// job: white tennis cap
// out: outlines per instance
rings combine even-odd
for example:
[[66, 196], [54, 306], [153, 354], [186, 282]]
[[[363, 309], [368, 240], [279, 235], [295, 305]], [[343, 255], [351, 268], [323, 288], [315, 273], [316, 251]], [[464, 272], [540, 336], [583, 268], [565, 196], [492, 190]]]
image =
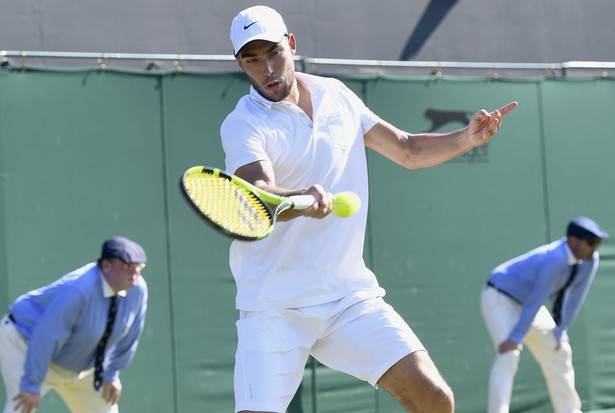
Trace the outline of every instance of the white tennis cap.
[[234, 50], [234, 55], [237, 55], [241, 48], [249, 42], [256, 40], [263, 40], [278, 43], [288, 34], [288, 31], [282, 17], [278, 12], [271, 8], [266, 6], [255, 6], [246, 9], [239, 13], [233, 20], [230, 35]]

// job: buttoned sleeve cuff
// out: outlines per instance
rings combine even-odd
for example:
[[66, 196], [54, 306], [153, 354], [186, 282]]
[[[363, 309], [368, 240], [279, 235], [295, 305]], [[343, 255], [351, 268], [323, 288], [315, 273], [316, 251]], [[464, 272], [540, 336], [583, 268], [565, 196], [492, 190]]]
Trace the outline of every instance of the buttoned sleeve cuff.
[[522, 343], [524, 339], [528, 329], [522, 328], [515, 328], [510, 334], [508, 338], [516, 342], [517, 343]]
[[104, 373], [103, 376], [103, 380], [106, 381], [111, 382], [118, 381], [119, 379], [119, 371], [115, 371], [115, 372]]
[[20, 390], [23, 390], [28, 392], [40, 394], [41, 393], [42, 383], [38, 383], [38, 384], [34, 383], [24, 382], [23, 379], [20, 385]]

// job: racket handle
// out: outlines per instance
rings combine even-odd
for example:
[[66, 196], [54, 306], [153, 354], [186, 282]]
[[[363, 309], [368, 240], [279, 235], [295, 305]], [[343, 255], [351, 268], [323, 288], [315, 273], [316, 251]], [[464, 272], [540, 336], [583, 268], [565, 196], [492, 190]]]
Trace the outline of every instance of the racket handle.
[[293, 209], [306, 209], [308, 208], [316, 202], [316, 198], [314, 196], [310, 195], [298, 195], [294, 196], [291, 196], [288, 198], [292, 201], [293, 205]]

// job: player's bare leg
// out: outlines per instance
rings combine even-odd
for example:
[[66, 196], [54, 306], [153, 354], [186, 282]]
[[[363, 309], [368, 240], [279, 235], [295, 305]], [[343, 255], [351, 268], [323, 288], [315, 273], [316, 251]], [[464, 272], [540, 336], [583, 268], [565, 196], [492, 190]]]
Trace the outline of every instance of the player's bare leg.
[[401, 402], [411, 413], [454, 413], [454, 399], [452, 391], [440, 374], [427, 352], [423, 351], [417, 351], [406, 356], [390, 368], [381, 378], [378, 383]]

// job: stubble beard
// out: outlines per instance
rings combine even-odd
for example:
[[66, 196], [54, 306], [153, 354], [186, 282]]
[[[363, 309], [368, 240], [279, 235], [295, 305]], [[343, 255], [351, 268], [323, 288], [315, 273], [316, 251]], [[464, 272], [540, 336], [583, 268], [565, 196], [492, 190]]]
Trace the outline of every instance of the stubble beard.
[[[292, 68], [284, 75], [280, 76], [280, 78], [275, 80], [280, 81], [281, 88], [274, 92], [267, 91], [264, 87], [259, 84], [253, 79], [249, 78], [250, 82], [254, 88], [260, 95], [273, 102], [278, 102], [283, 100], [288, 97], [292, 89], [294, 78], [294, 68]], [[263, 82], [264, 86], [271, 81], [271, 79], [268, 79]]]

